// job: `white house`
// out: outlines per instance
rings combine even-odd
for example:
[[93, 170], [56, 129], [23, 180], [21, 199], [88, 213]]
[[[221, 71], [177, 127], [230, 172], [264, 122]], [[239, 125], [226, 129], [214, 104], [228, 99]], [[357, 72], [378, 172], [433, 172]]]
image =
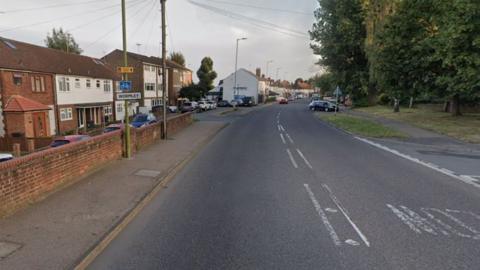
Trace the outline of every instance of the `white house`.
[[245, 96], [249, 97], [253, 97], [255, 104], [258, 104], [259, 97], [260, 81], [254, 73], [247, 70], [243, 68], [237, 70], [236, 74], [236, 81], [235, 94], [234, 91], [235, 73], [233, 73], [221, 81], [223, 84], [219, 85], [222, 93], [223, 100], [231, 101], [237, 97], [241, 97]]

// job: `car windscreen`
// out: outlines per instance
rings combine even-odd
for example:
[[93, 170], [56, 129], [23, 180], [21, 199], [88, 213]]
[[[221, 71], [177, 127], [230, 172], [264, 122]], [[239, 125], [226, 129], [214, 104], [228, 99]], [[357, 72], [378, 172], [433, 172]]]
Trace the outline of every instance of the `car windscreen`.
[[138, 115], [134, 117], [133, 122], [144, 122], [148, 121], [148, 116], [146, 115]]
[[52, 142], [50, 146], [53, 147], [57, 147], [68, 144], [70, 142], [67, 140], [56, 140]]
[[106, 127], [104, 130], [104, 132], [110, 132], [120, 129], [120, 127]]

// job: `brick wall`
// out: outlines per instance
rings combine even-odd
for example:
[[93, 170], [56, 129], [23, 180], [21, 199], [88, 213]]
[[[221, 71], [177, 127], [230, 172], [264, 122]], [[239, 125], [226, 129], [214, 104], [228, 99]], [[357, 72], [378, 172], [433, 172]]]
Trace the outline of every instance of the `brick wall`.
[[98, 136], [83, 142], [75, 143], [58, 148], [54, 148], [42, 151], [6, 162], [0, 163], [0, 216], [6, 215], [28, 204], [36, 201], [59, 188], [72, 183], [81, 176], [111, 161], [121, 158], [122, 153], [121, 132], [115, 132]]
[[[56, 148], [52, 148], [15, 159], [0, 164], [0, 217], [9, 214], [22, 207], [39, 200], [51, 193], [69, 184], [73, 183], [82, 176], [114, 160], [122, 158], [123, 145], [122, 135], [119, 131], [96, 136], [87, 141], [75, 143]], [[153, 144], [161, 138], [161, 122], [157, 124], [138, 129], [132, 129], [132, 154], [143, 147]], [[171, 136], [192, 123], [193, 119], [191, 114], [183, 114], [169, 118], [167, 125], [168, 131]]]

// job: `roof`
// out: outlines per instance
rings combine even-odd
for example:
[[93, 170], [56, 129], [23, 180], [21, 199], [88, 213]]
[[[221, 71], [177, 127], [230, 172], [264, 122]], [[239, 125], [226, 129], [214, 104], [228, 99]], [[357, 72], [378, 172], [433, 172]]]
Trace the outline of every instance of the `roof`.
[[[141, 62], [148, 63], [160, 66], [163, 64], [162, 59], [162, 58], [152, 56], [148, 56], [131, 52], [128, 51], [127, 54], [128, 56], [137, 60]], [[192, 72], [191, 70], [173, 61], [167, 59], [166, 63], [168, 68], [174, 68], [181, 69], [183, 70]], [[111, 52], [102, 58], [104, 58], [112, 54], [116, 54], [119, 55], [123, 54], [123, 50], [116, 49], [115, 50]]]
[[7, 112], [18, 112], [39, 111], [50, 110], [51, 108], [45, 105], [33, 100], [24, 97], [19, 95], [14, 95], [10, 97], [10, 98], [7, 102], [4, 111]]
[[116, 80], [120, 78], [111, 66], [99, 59], [87, 56], [70, 53], [22, 42], [17, 41], [0, 37], [0, 68], [5, 68], [19, 70], [24, 70], [49, 73], [58, 74], [83, 76], [97, 78], [112, 79]]

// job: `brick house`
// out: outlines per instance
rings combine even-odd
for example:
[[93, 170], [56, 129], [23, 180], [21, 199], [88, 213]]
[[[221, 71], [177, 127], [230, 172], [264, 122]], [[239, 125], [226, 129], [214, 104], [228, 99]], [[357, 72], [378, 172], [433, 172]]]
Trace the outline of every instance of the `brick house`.
[[[162, 77], [161, 72], [162, 62], [161, 58], [149, 56], [128, 52], [127, 59], [128, 66], [134, 67], [134, 73], [128, 75], [128, 79], [132, 81], [132, 87], [134, 92], [140, 92], [143, 98], [136, 103], [132, 103], [130, 109], [135, 112], [138, 111], [151, 111], [153, 106], [154, 107], [162, 104]], [[188, 69], [171, 61], [167, 61], [167, 96], [169, 105], [175, 105], [179, 90], [183, 86], [191, 83], [191, 71]], [[114, 67], [123, 66], [123, 51], [117, 49], [101, 58]], [[123, 102], [116, 100], [116, 120], [122, 120], [124, 116], [123, 111]]]

